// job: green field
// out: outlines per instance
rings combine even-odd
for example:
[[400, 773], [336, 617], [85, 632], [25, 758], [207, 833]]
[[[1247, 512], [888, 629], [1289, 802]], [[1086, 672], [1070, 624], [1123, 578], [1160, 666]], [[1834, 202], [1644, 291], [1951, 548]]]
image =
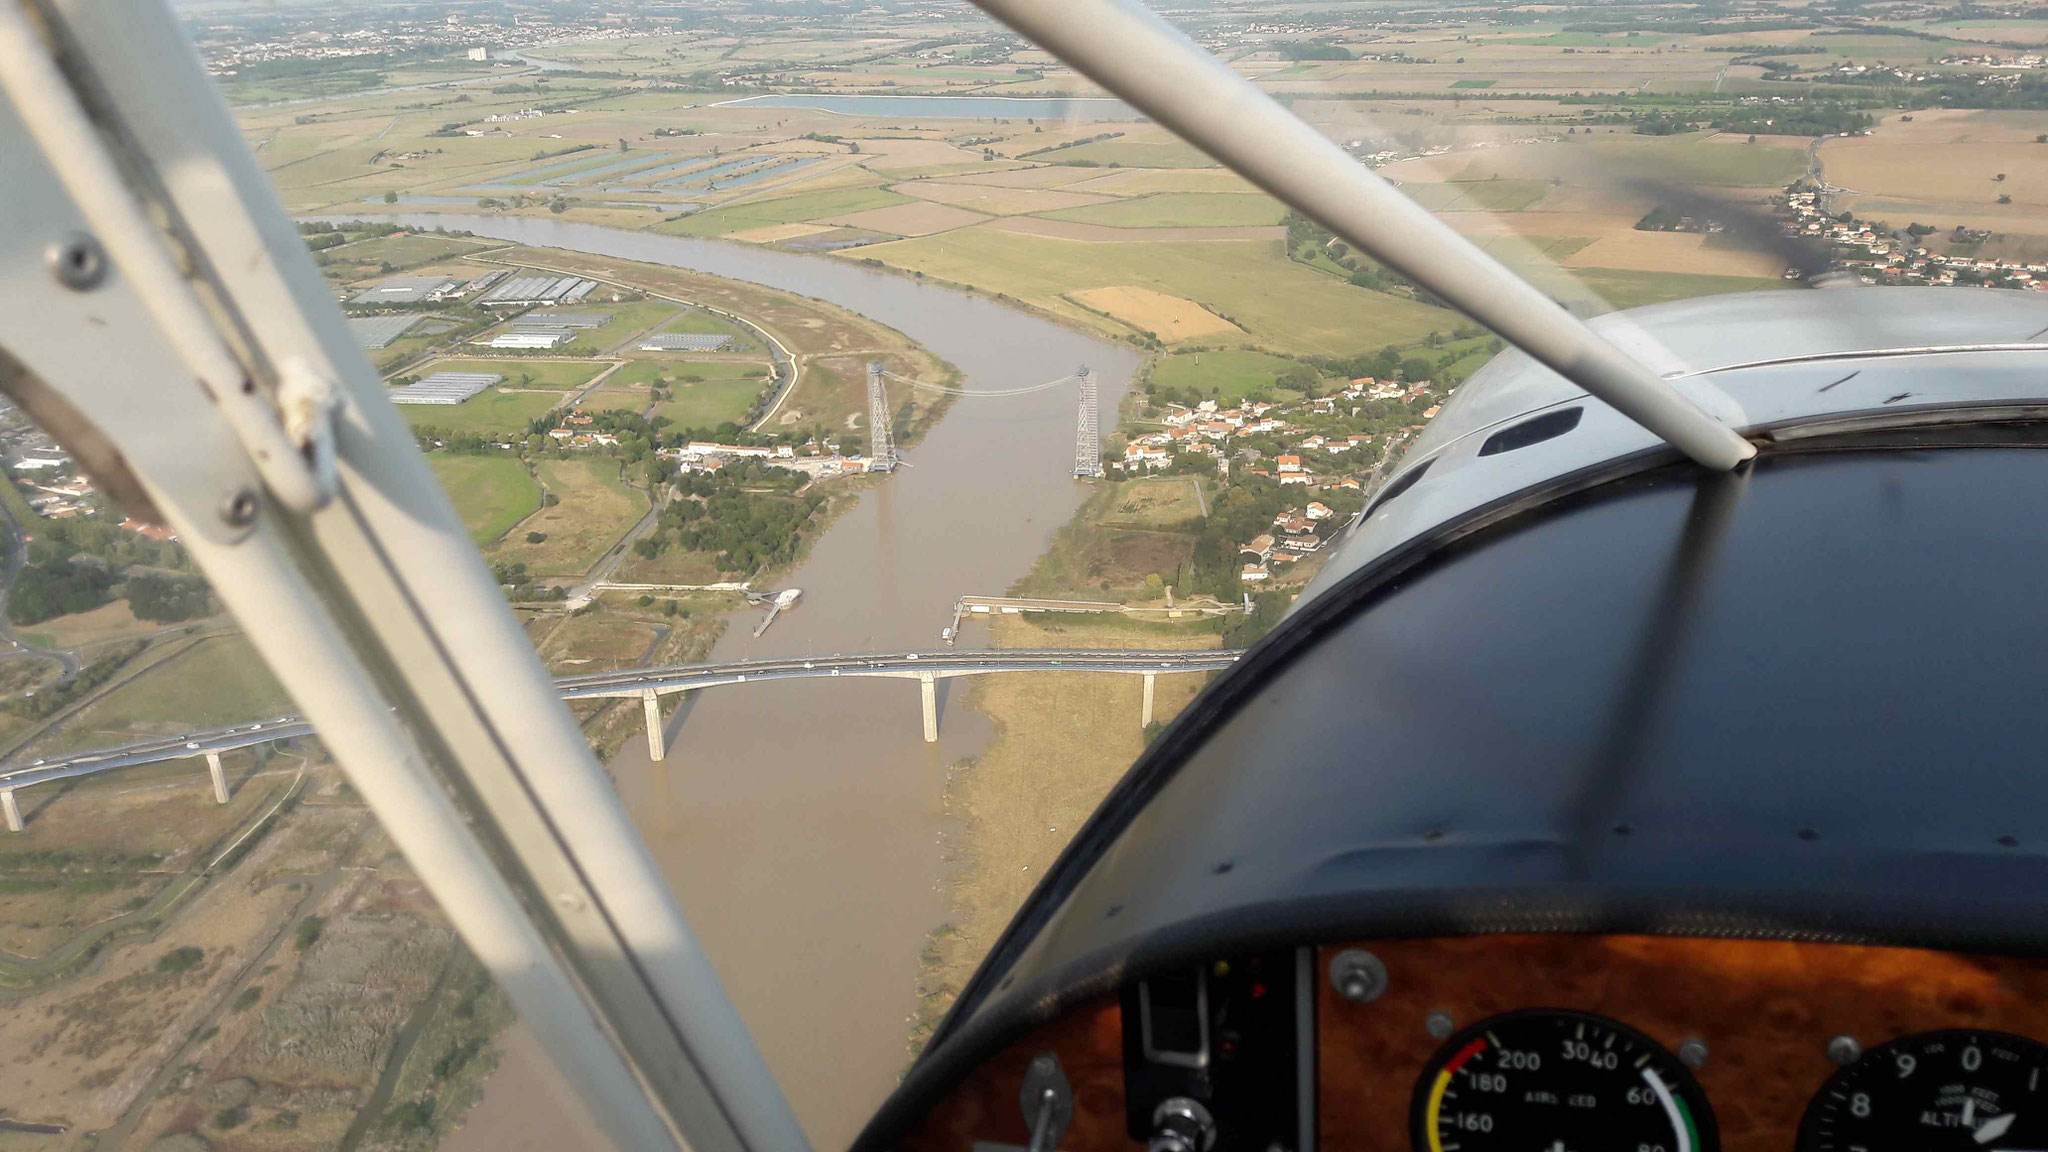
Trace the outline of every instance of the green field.
[[663, 333], [699, 333], [731, 335], [736, 339], [732, 351], [743, 351], [754, 350], [758, 345], [758, 338], [748, 329], [723, 317], [699, 308], [693, 308], [684, 312], [673, 321], [662, 328]]
[[758, 378], [736, 380], [715, 380], [678, 384], [675, 388], [675, 399], [660, 405], [655, 412], [655, 416], [667, 416], [679, 428], [714, 428], [727, 421], [738, 422], [766, 387], [766, 381]]
[[693, 377], [703, 380], [752, 380], [757, 388], [765, 386], [768, 363], [755, 361], [662, 359], [631, 361], [605, 380], [604, 388], [627, 387], [663, 383], [675, 386], [691, 385]]
[[657, 226], [656, 231], [689, 236], [715, 236], [777, 224], [800, 222], [831, 216], [837, 216], [909, 202], [909, 198], [881, 188], [850, 188], [802, 194], [783, 198], [742, 203], [695, 213]]
[[639, 411], [646, 408], [649, 402], [649, 393], [643, 388], [625, 388], [615, 389], [605, 386], [586, 394], [578, 404], [579, 410], [586, 412], [625, 410]]
[[560, 397], [544, 392], [512, 393], [488, 390], [457, 405], [400, 405], [399, 409], [411, 427], [432, 428], [454, 435], [472, 434], [484, 436], [523, 437], [530, 423], [559, 402]]
[[1450, 86], [1455, 89], [1480, 89], [1492, 87], [1497, 81], [1490, 79], [1464, 79], [1453, 82]]
[[237, 634], [201, 640], [181, 654], [157, 664], [89, 706], [68, 723], [58, 741], [61, 749], [81, 748], [129, 740], [143, 734], [176, 732], [220, 726], [277, 715], [289, 710], [288, 698], [246, 639]]
[[508, 455], [468, 456], [434, 453], [427, 460], [478, 545], [493, 542], [541, 506], [541, 491], [520, 460]]
[[1260, 194], [1207, 193], [1165, 193], [1119, 201], [1071, 208], [1038, 214], [1046, 218], [1117, 227], [1210, 227], [1278, 225], [1286, 209], [1275, 200]]
[[1100, 329], [1102, 319], [1062, 298], [1066, 292], [1118, 285], [1143, 287], [1193, 300], [1247, 331], [1243, 340], [1306, 353], [1344, 355], [1412, 341], [1459, 323], [1453, 313], [1392, 295], [1358, 288], [1285, 259], [1279, 242], [1181, 242], [1081, 243], [973, 227], [931, 237], [856, 248], [858, 256], [1007, 294]]
[[531, 389], [573, 390], [586, 384], [602, 370], [601, 366], [585, 362], [530, 358], [506, 360], [437, 360], [412, 374], [422, 376], [441, 371], [496, 373], [506, 378], [500, 386], [509, 389]]
[[1295, 361], [1255, 351], [1231, 349], [1202, 352], [1185, 352], [1166, 356], [1157, 361], [1151, 379], [1157, 386], [1179, 390], [1191, 389], [1222, 404], [1234, 404], [1250, 392], [1271, 386], [1279, 374], [1300, 366]]
[[623, 342], [655, 327], [678, 310], [678, 305], [663, 300], [643, 300], [637, 302], [610, 307], [611, 320], [596, 328], [579, 330], [575, 340], [567, 348], [580, 354], [600, 354]]

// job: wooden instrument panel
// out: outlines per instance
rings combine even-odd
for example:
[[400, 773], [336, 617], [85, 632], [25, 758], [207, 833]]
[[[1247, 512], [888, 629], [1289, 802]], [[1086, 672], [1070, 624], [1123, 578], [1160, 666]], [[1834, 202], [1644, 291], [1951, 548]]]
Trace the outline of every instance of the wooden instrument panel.
[[[1461, 1028], [1498, 1013], [1530, 1008], [1567, 1009], [1612, 1017], [1674, 1051], [1689, 1038], [1703, 1041], [1710, 1054], [1696, 1075], [1714, 1111], [1724, 1152], [1792, 1152], [1805, 1106], [1836, 1068], [1825, 1052], [1830, 1038], [1848, 1034], [1866, 1049], [1918, 1030], [1979, 1027], [2048, 1040], [2048, 961], [1854, 945], [1635, 936], [1499, 935], [1370, 941], [1319, 948], [1315, 974], [1319, 1146], [1326, 1149], [1409, 1152], [1409, 1109], [1417, 1078], [1442, 1043], [1427, 1030], [1429, 1015], [1443, 1011]], [[1127, 1152], [1140, 1146], [1125, 1133], [1120, 1012], [1114, 996], [1082, 1006], [990, 1060], [949, 1093], [900, 1144], [910, 1152], [968, 1152], [977, 1141], [1023, 1146], [1029, 1141], [1018, 1098], [1025, 1065], [1039, 1051], [1057, 1054], [1075, 1090], [1075, 1116], [1061, 1147], [1068, 1152]], [[1388, 990], [1375, 1001], [1354, 1004], [1336, 995], [1328, 981], [1330, 959], [1346, 947], [1362, 947], [1382, 959], [1388, 971]]]
[[1672, 1051], [1693, 1037], [1706, 1043], [1709, 1058], [1695, 1075], [1715, 1112], [1724, 1152], [1791, 1152], [1807, 1102], [1835, 1070], [1825, 1046], [1836, 1035], [1852, 1035], [1867, 1049], [1912, 1031], [1977, 1027], [2048, 1039], [2048, 962], [1880, 947], [1763, 941], [1617, 936], [1526, 935], [1359, 942], [1387, 965], [1387, 993], [1367, 1004], [1347, 1002], [1330, 990], [1326, 972], [1337, 947], [1319, 950], [1318, 1027], [1319, 1128], [1322, 1148], [1403, 1151], [1410, 1147], [1409, 1112], [1417, 1076], [1441, 1044], [1425, 1027], [1431, 1012], [1447, 1012], [1461, 1029], [1492, 1014], [1526, 1008], [1563, 1008], [1609, 1016], [1642, 1032]]

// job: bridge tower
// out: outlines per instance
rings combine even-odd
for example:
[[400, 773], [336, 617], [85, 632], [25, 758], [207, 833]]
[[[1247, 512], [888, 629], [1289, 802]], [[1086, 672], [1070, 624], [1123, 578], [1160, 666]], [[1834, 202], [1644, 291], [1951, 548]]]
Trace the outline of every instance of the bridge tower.
[[1074, 475], [1078, 478], [1098, 478], [1103, 475], [1098, 422], [1098, 407], [1096, 382], [1087, 365], [1082, 365], [1076, 373], [1080, 386]]
[[893, 418], [887, 402], [882, 380], [883, 370], [881, 361], [871, 361], [868, 366], [868, 431], [870, 464], [868, 470], [872, 472], [892, 472], [898, 462], [892, 435]]

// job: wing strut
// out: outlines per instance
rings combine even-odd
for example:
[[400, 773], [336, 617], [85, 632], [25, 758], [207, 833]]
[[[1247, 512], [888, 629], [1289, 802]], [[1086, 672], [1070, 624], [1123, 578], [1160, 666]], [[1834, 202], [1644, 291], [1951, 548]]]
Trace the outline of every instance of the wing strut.
[[1707, 411], [1398, 191], [1263, 92], [1134, 0], [973, 0], [977, 5], [1286, 203], [1478, 320], [1537, 360], [1617, 409], [1706, 468], [1727, 471], [1756, 454], [1754, 447]]
[[46, 424], [131, 512], [170, 526], [465, 940], [498, 980], [616, 1147], [701, 1152], [807, 1152], [807, 1140], [625, 809], [369, 364], [350, 336], [322, 277], [164, 3], [0, 0], [0, 251], [0, 387]]

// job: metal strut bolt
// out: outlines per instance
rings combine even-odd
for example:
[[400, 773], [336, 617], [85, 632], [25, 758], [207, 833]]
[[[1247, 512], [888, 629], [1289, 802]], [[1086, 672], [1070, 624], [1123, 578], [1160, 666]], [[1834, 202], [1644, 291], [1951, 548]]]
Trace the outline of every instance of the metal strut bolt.
[[97, 287], [104, 281], [108, 268], [108, 261], [102, 246], [92, 237], [82, 233], [75, 233], [66, 236], [50, 246], [46, 257], [52, 273], [63, 286], [75, 291], [87, 291]]

